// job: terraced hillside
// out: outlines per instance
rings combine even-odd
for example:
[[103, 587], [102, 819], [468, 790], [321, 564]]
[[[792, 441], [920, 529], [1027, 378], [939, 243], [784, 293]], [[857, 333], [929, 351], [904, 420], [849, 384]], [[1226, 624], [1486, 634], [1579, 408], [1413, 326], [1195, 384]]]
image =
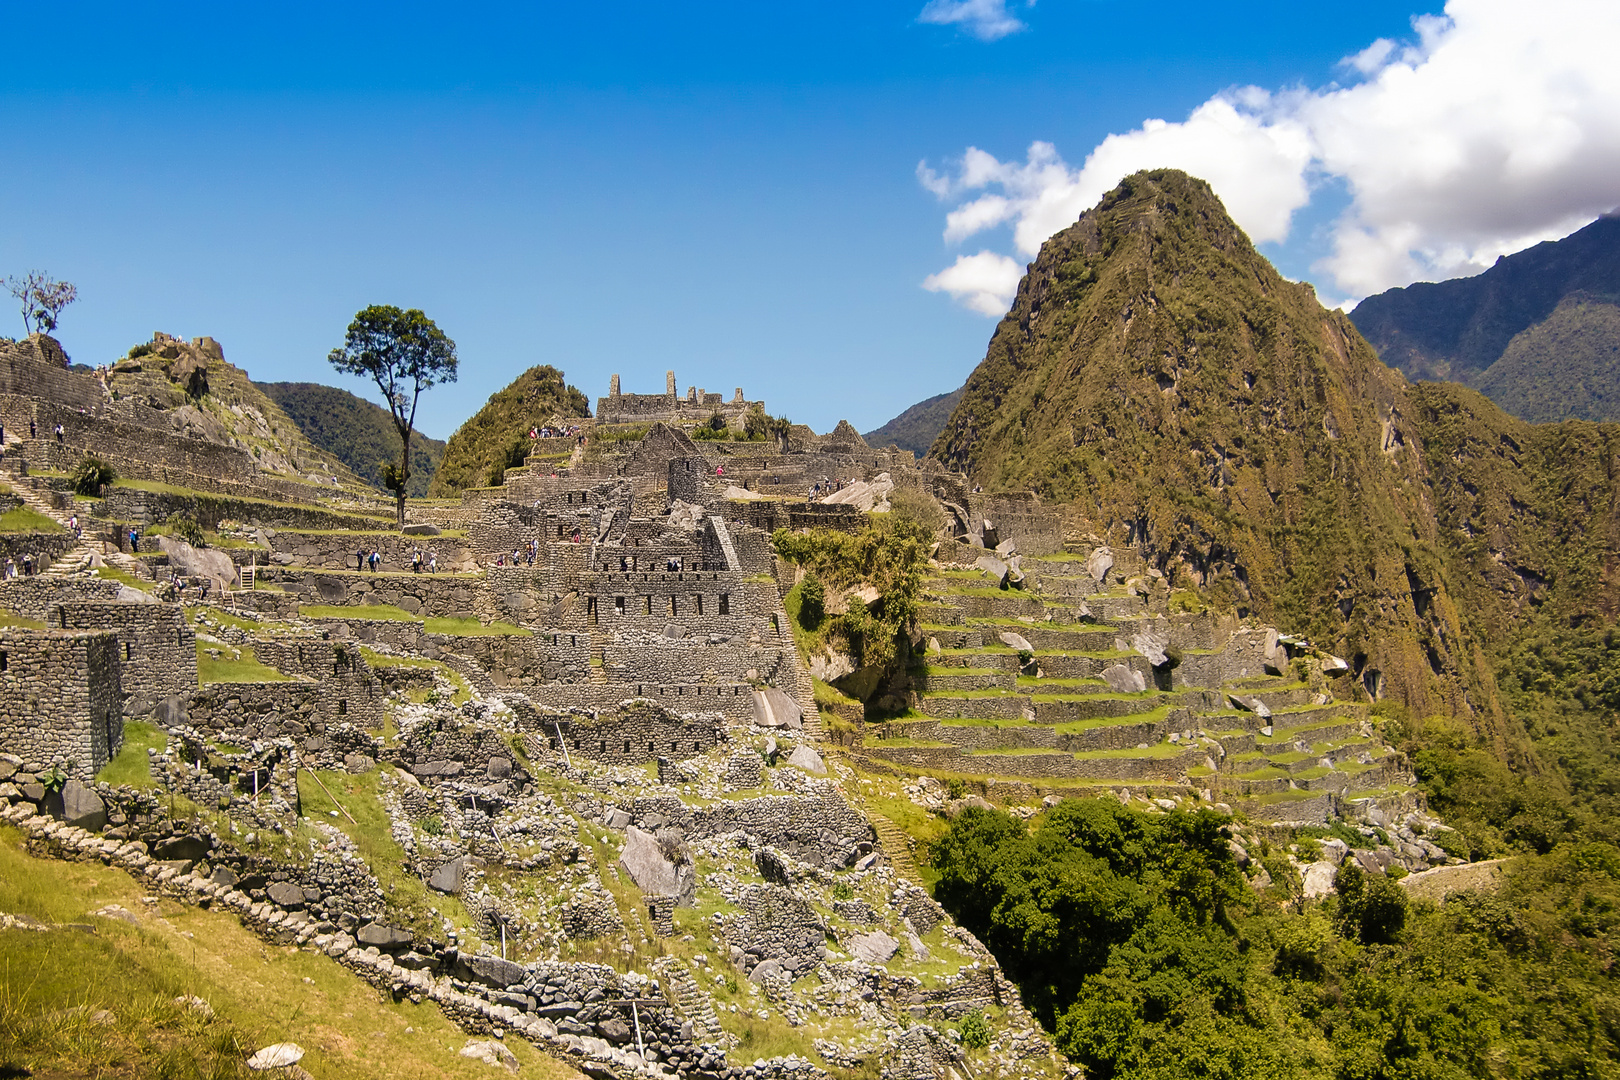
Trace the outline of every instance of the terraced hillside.
[[947, 779], [972, 779], [993, 790], [1011, 785], [1057, 796], [1112, 795], [1226, 803], [1258, 819], [1324, 821], [1337, 816], [1361, 817], [1369, 806], [1407, 807], [1413, 804], [1413, 778], [1405, 759], [1380, 741], [1366, 705], [1342, 699], [1344, 662], [1269, 629], [1197, 609], [1192, 594], [1171, 589], [1131, 553], [1098, 548], [1021, 561], [1021, 588], [997, 585], [1005, 564], [981, 558], [991, 569], [947, 565], [933, 572], [923, 612], [927, 663], [915, 676], [917, 705], [903, 717], [881, 724], [857, 753], [868, 761]]

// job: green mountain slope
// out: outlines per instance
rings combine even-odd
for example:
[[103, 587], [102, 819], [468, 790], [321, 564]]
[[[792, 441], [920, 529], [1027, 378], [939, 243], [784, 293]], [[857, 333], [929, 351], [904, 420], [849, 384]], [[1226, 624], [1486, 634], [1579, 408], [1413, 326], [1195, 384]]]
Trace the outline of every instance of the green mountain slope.
[[[1472, 790], [1470, 805], [1495, 828], [1543, 851], [1576, 821], [1611, 820], [1620, 809], [1620, 636], [1613, 625], [1620, 606], [1620, 425], [1574, 421], [1536, 426], [1514, 418], [1476, 391], [1453, 383], [1411, 383], [1381, 363], [1346, 318], [1319, 305], [1309, 287], [1286, 282], [1257, 254], [1203, 183], [1168, 171], [1133, 175], [1072, 227], [1047, 241], [932, 453], [988, 487], [1031, 488], [1069, 504], [1072, 531], [1136, 546], [1153, 566], [1345, 656], [1366, 692], [1403, 716], [1450, 714], [1468, 723], [1442, 732], [1417, 761], [1441, 791]], [[1491, 771], [1505, 763], [1544, 782], [1532, 799]]]
[[925, 455], [941, 431], [961, 398], [963, 391], [960, 389], [929, 398], [910, 407], [879, 428], [862, 435], [870, 446], [881, 447], [895, 445], [921, 456]]
[[491, 396], [486, 404], [451, 436], [442, 462], [429, 491], [433, 497], [449, 497], [467, 488], [497, 484], [504, 469], [522, 464], [529, 450], [528, 430], [555, 421], [589, 417], [589, 403], [583, 392], [566, 384], [564, 374], [547, 364], [528, 369], [508, 386]]
[[1425, 462], [1415, 446], [1407, 382], [1383, 365], [1342, 314], [1322, 308], [1309, 286], [1287, 282], [1257, 253], [1204, 183], [1172, 170], [1133, 175], [1072, 226], [1047, 241], [931, 453], [951, 467], [965, 467], [985, 488], [1031, 489], [1070, 506], [1113, 542], [1140, 545], [1165, 572], [1341, 653], [1372, 685], [1421, 712], [1460, 712], [1494, 731], [1502, 720], [1489, 673], [1461, 641], [1461, 626], [1446, 594], [1436, 524], [1423, 496]]
[[[286, 382], [256, 384], [269, 397], [275, 401], [314, 445], [329, 452], [372, 486], [383, 489], [383, 462], [398, 459], [399, 438], [390, 415], [384, 408], [344, 390], [319, 384]], [[411, 477], [406, 488], [410, 497], [424, 497], [445, 451], [445, 442], [417, 433], [412, 440]]]
[[1476, 378], [1476, 387], [1514, 416], [1537, 423], [1576, 419], [1603, 421], [1620, 419], [1620, 306], [1578, 293], [1564, 298], [1549, 317], [1517, 334], [1498, 360]]
[[1580, 291], [1607, 298], [1620, 297], [1620, 217], [1607, 215], [1562, 240], [1547, 242], [1503, 258], [1481, 275], [1435, 283], [1419, 283], [1366, 298], [1356, 308], [1350, 317], [1386, 363], [1414, 379], [1450, 379], [1477, 386], [1477, 379], [1502, 356], [1514, 337], [1549, 317], [1567, 296]]

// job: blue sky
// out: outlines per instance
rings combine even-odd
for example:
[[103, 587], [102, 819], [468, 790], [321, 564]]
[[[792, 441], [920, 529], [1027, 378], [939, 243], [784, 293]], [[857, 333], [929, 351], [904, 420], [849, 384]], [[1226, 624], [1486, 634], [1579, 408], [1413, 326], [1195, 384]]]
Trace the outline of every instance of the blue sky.
[[[324, 361], [356, 309], [375, 302], [423, 308], [460, 346], [461, 380], [424, 398], [420, 430], [444, 438], [490, 394], [533, 363], [553, 363], [594, 400], [618, 371], [627, 391], [659, 392], [668, 367], [687, 385], [765, 398], [771, 410], [827, 431], [842, 417], [867, 431], [921, 398], [957, 387], [981, 357], [995, 322], [956, 291], [922, 283], [977, 247], [1021, 265], [1019, 210], [968, 239], [944, 236], [947, 211], [1025, 181], [1004, 173], [979, 186], [961, 166], [969, 146], [1011, 169], [1036, 141], [1051, 143], [1074, 171], [1106, 137], [1163, 117], [1175, 128], [1203, 105], [1252, 84], [1279, 97], [1241, 99], [1243, 120], [1276, 142], [1309, 123], [1317, 144], [1332, 86], [1382, 78], [1376, 63], [1354, 72], [1339, 63], [1383, 38], [1434, 51], [1411, 19], [1428, 11], [1405, 2], [1120, 5], [1083, 0], [970, 0], [970, 7], [1003, 11], [1023, 28], [987, 41], [983, 21], [920, 22], [925, 0], [855, 4], [611, 4], [525, 7], [73, 4], [52, 9], [50, 31], [0, 64], [0, 276], [40, 268], [79, 284], [81, 300], [65, 313], [58, 335], [76, 361], [105, 363], [155, 331], [219, 338], [229, 359], [258, 379], [347, 384]], [[1315, 279], [1334, 298], [1385, 278], [1324, 269], [1352, 186], [1366, 180], [1330, 148], [1301, 170], [1311, 197], [1292, 212], [1286, 235], [1264, 245], [1287, 275]], [[1498, 227], [1498, 246], [1574, 221], [1602, 191], [1532, 227]], [[1291, 86], [1312, 95], [1315, 120], [1277, 105]], [[919, 161], [941, 174], [938, 196], [919, 183]], [[21, 333], [21, 321], [4, 312], [0, 333]]]

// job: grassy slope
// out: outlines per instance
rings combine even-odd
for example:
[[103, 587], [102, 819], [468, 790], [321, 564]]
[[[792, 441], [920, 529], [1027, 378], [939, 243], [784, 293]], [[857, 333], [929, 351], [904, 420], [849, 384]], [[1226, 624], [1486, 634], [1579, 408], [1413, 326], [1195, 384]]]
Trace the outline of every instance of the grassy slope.
[[[148, 891], [124, 872], [102, 866], [35, 859], [22, 851], [19, 832], [0, 827], [0, 910], [54, 923], [93, 922], [97, 932], [0, 930], [0, 1075], [81, 1076], [130, 1077], [246, 1077], [241, 1061], [259, 1046], [290, 1039], [308, 1051], [301, 1065], [317, 1078], [489, 1077], [491, 1067], [457, 1054], [468, 1038], [430, 1004], [395, 1003], [330, 960], [308, 952], [266, 945], [226, 914], [189, 908], [167, 900], [149, 906], [141, 901]], [[529, 1076], [574, 1077], [573, 1071], [516, 1039], [508, 1042]], [[216, 1020], [206, 1022], [174, 1006], [174, 996], [200, 996], [216, 1010]], [[89, 914], [110, 903], [136, 913], [139, 928]], [[87, 1017], [103, 1008], [113, 1013], [111, 1026], [94, 1025]]]
[[[314, 445], [332, 454], [368, 483], [382, 489], [382, 463], [398, 459], [399, 438], [390, 414], [385, 409], [348, 391], [316, 383], [258, 383], [259, 388], [279, 405]], [[418, 433], [412, 439], [411, 477], [406, 490], [410, 497], [424, 497], [444, 455], [446, 443]]]
[[563, 373], [547, 365], [532, 367], [506, 387], [492, 395], [483, 408], [460, 427], [449, 440], [443, 460], [429, 492], [432, 497], [449, 497], [464, 489], [500, 483], [498, 471], [521, 464], [529, 449], [528, 430], [557, 418], [581, 418], [589, 416], [589, 402], [582, 392], [565, 384]]
[[1549, 317], [1516, 335], [1498, 360], [1476, 380], [1476, 387], [1509, 413], [1536, 424], [1567, 420], [1620, 421], [1620, 306], [1578, 296], [1566, 298]]

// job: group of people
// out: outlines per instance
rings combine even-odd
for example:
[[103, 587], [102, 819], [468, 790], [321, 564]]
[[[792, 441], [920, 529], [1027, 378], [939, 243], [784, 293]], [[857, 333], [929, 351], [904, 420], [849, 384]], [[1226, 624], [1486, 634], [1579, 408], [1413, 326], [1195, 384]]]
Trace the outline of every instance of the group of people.
[[422, 574], [424, 567], [428, 573], [437, 574], [437, 554], [436, 549], [424, 553], [421, 547], [413, 548], [412, 561], [412, 569], [414, 573]]
[[583, 434], [582, 428], [578, 425], [556, 426], [546, 425], [548, 426], [532, 427], [528, 436], [533, 440], [541, 438], [581, 438]]
[[832, 494], [843, 489], [847, 482], [843, 480], [826, 479], [813, 485], [808, 494], [808, 499], [813, 500]]
[[177, 576], [160, 587], [160, 598], [166, 601], [179, 603], [185, 601], [188, 587], [196, 588], [199, 602], [206, 602], [212, 582], [208, 577], [201, 578], [193, 585], [187, 577]]
[[[30, 577], [36, 575], [40, 570], [42, 563], [33, 553], [25, 552], [22, 556], [20, 572], [22, 577]], [[19, 565], [15, 557], [7, 556], [4, 565], [4, 579], [11, 580], [19, 578]]]

